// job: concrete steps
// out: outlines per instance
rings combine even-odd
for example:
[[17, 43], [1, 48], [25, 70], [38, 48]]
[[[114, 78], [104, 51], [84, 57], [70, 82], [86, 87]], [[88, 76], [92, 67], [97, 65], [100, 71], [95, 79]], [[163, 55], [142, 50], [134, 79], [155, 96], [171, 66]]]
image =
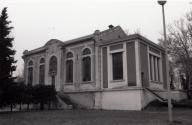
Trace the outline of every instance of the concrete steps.
[[60, 104], [63, 104], [63, 107], [66, 108], [67, 106], [67, 109], [86, 109], [88, 108], [84, 106], [79, 104], [70, 98], [71, 97], [66, 94], [62, 92], [58, 92], [57, 94], [58, 102], [59, 100]]
[[161, 102], [166, 103], [168, 102], [168, 100], [162, 97], [149, 88], [144, 88], [144, 90], [145, 90], [151, 94], [158, 100]]
[[[162, 97], [149, 88], [144, 88], [144, 90], [145, 90], [151, 94], [152, 94], [156, 99], [155, 103], [156, 101], [155, 105], [156, 104], [158, 103], [156, 102], [158, 99], [159, 103], [158, 104], [163, 106], [167, 106], [168, 104], [168, 100]], [[192, 100], [186, 100], [188, 99], [184, 100], [178, 101], [172, 99], [172, 102], [171, 100], [173, 107], [181, 107], [192, 108]]]
[[57, 100], [59, 104], [59, 107], [62, 109], [73, 109], [72, 105], [68, 104], [66, 104], [57, 94], [56, 96]]

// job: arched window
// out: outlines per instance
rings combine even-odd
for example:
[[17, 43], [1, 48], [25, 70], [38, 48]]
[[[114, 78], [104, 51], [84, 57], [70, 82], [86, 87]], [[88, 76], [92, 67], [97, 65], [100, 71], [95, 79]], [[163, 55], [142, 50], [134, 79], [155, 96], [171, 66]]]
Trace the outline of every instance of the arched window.
[[43, 58], [41, 58], [39, 64], [39, 84], [44, 84], [45, 80], [45, 59]]
[[89, 48], [85, 48], [83, 51], [82, 55], [87, 55], [91, 54], [91, 52]]
[[68, 52], [66, 57], [68, 58], [72, 58], [73, 57], [73, 53], [72, 52]]
[[89, 48], [85, 48], [82, 53], [82, 81], [91, 81], [91, 50]]
[[66, 59], [67, 57], [66, 62], [66, 82], [73, 82], [73, 53], [72, 52], [68, 52], [66, 55]]
[[55, 86], [55, 77], [57, 73], [57, 60], [56, 56], [52, 56], [49, 61], [49, 74], [51, 75], [51, 79], [52, 83], [51, 82], [52, 86]]
[[28, 66], [32, 66], [33, 65], [33, 61], [29, 61]]
[[50, 59], [49, 64], [49, 73], [52, 75], [56, 75], [57, 73], [57, 58], [54, 56], [53, 55]]
[[43, 58], [40, 59], [40, 64], [45, 63], [45, 59]]
[[33, 81], [33, 61], [29, 61], [28, 66], [28, 85], [32, 85]]

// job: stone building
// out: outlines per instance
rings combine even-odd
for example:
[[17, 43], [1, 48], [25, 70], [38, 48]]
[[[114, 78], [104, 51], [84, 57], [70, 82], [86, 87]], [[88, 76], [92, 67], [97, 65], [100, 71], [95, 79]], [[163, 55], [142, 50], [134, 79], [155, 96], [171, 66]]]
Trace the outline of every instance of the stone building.
[[[158, 94], [166, 99], [166, 79], [165, 50], [161, 47], [144, 37], [138, 34], [126, 35], [120, 26], [113, 27], [109, 25], [109, 29], [102, 31], [96, 30], [93, 34], [63, 42], [56, 39], [51, 39], [42, 47], [29, 51], [25, 50], [23, 54], [24, 64], [25, 83], [33, 85], [39, 84], [54, 85], [57, 92], [66, 94], [70, 99], [79, 104], [91, 109], [96, 109], [140, 110], [144, 108], [149, 102], [155, 99], [154, 93]], [[185, 97], [181, 91], [173, 91], [174, 98], [178, 100]]]

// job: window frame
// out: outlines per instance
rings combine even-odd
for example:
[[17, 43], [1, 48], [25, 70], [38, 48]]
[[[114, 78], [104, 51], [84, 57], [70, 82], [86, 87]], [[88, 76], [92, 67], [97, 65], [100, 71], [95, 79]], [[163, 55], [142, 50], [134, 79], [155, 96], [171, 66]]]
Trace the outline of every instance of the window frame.
[[[123, 51], [120, 51], [120, 52], [111, 53], [111, 58], [112, 58], [112, 61], [111, 64], [112, 64], [112, 79], [113, 81], [119, 81], [124, 79], [124, 76], [123, 76]], [[121, 68], [122, 71], [121, 71], [121, 74], [122, 76], [121, 76], [122, 78], [116, 78], [117, 76], [115, 74], [114, 70], [116, 70], [114, 68], [116, 68], [114, 67], [115, 64], [114, 64], [114, 54], [120, 54], [122, 56], [117, 58], [121, 58], [121, 65], [122, 65]], [[118, 69], [118, 72], [120, 69]], [[117, 73], [118, 74], [119, 72]], [[119, 67], [118, 67], [119, 68]]]
[[[123, 56], [125, 55], [123, 55], [125, 50], [123, 48], [121, 49], [113, 50], [109, 50], [110, 64], [111, 71], [110, 74], [111, 76], [110, 81], [113, 82], [120, 82], [125, 81], [124, 70], [124, 61]], [[113, 75], [113, 57], [111, 56], [115, 53], [122, 53], [122, 62], [123, 72], [122, 70], [123, 74], [123, 78], [122, 79], [114, 80]]]
[[[81, 54], [81, 75], [82, 73], [81, 78], [82, 83], [89, 83], [93, 81], [93, 75], [92, 77], [93, 73], [92, 71], [93, 71], [92, 65], [93, 66], [92, 60], [93, 62], [92, 57], [93, 53], [91, 48], [86, 46], [86, 47], [83, 48]], [[90, 80], [88, 81], [84, 81], [83, 79], [84, 75], [83, 77], [84, 73], [83, 75], [84, 71], [83, 66], [83, 59], [87, 57], [91, 58], [90, 59]], [[86, 54], [84, 54], [84, 50], [87, 50], [85, 49], [89, 49], [90, 53]]]
[[[128, 81], [128, 78], [126, 78], [127, 76], [127, 62], [126, 51], [127, 53], [126, 48], [126, 43], [120, 43], [121, 44], [123, 45], [122, 48], [112, 50], [111, 51], [110, 46], [119, 45], [119, 43], [118, 44], [113, 44], [109, 46], [107, 46], [108, 56], [108, 61], [109, 59], [108, 66], [108, 83], [112, 83], [113, 85], [113, 83], [118, 84], [126, 84], [126, 81]], [[112, 54], [117, 53], [118, 53], [121, 52], [122, 54], [122, 62], [123, 72], [122, 70], [123, 74], [123, 78], [118, 80], [114, 80], [113, 77], [113, 63], [112, 65], [113, 61], [112, 58]]]
[[[102, 89], [110, 89], [118, 87], [128, 86], [128, 79], [127, 75], [128, 77], [127, 60], [130, 58], [127, 58], [127, 43], [129, 42], [123, 42], [119, 43], [112, 43], [108, 45], [105, 45], [101, 47], [101, 57], [102, 57], [100, 61], [101, 65], [101, 83]], [[111, 55], [112, 53], [116, 53], [117, 52], [122, 52], [123, 54], [122, 59], [123, 57], [123, 80], [113, 80], [112, 77], [112, 69], [111, 71], [112, 63], [112, 59]], [[103, 52], [104, 49], [102, 48], [106, 48], [106, 55], [107, 53], [106, 57], [107, 65], [106, 64], [107, 68], [107, 81], [105, 81], [107, 85], [107, 87], [105, 87], [103, 86], [104, 82], [104, 77], [103, 79], [104, 75], [103, 62], [104, 58], [103, 60], [104, 52], [103, 54], [104, 50]], [[114, 49], [110, 50], [110, 46], [118, 45], [119, 44], [123, 44], [122, 48]]]
[[[149, 56], [149, 78], [150, 82], [158, 83], [162, 83], [163, 82], [162, 77], [162, 61], [161, 52], [160, 55], [150, 51], [150, 49], [148, 54]], [[152, 73], [154, 72], [156, 71], [156, 73]], [[154, 62], [155, 59], [155, 64]], [[155, 70], [154, 68], [155, 66]]]
[[[27, 64], [27, 85], [32, 86], [34, 81], [34, 61], [33, 60], [29, 60]], [[30, 84], [29, 81], [29, 69], [32, 69], [32, 73], [31, 76], [32, 74], [32, 79], [30, 80], [32, 80]], [[29, 63], [32, 62], [32, 64]]]
[[[74, 68], [75, 70], [74, 65], [74, 53], [72, 51], [68, 51], [67, 53], [66, 51], [66, 56], [65, 67], [66, 71], [65, 69], [65, 80], [66, 84], [73, 84], [74, 82]], [[72, 67], [73, 69], [72, 74], [72, 81], [68, 81], [67, 78], [67, 63], [68, 61], [72, 61]], [[71, 53], [72, 53], [72, 57], [67, 57], [67, 54]]]
[[[40, 57], [39, 64], [39, 84], [40, 84], [44, 85], [45, 83], [45, 58], [43, 56], [41, 59]], [[44, 82], [41, 82], [41, 74], [40, 76], [41, 71], [40, 67], [43, 66], [44, 66], [44, 73], [43, 71], [44, 75], [42, 76], [44, 76], [42, 81]], [[41, 60], [44, 59], [44, 61], [42, 63]]]
[[[50, 55], [49, 62], [48, 66], [49, 64], [48, 72], [49, 70], [49, 75], [51, 75], [52, 77], [52, 75], [56, 76], [58, 71], [58, 61], [57, 56], [53, 55], [51, 57]], [[51, 71], [51, 62], [52, 64], [51, 59], [53, 58], [57, 59], [55, 60], [56, 62], [56, 67], [55, 65], [56, 71], [52, 70], [54, 71]]]

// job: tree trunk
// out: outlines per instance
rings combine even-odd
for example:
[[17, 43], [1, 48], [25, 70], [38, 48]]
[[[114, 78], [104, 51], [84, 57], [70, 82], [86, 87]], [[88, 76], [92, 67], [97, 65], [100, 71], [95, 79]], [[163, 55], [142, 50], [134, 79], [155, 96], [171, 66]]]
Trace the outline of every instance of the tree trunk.
[[29, 111], [29, 106], [30, 104], [28, 102], [27, 107], [27, 111]]
[[188, 90], [189, 79], [189, 75], [187, 73], [186, 78], [186, 82], [184, 88], [186, 90]]
[[22, 107], [22, 103], [20, 103], [19, 111], [20, 110], [21, 112]]
[[187, 85], [187, 98], [190, 99], [191, 99], [191, 90], [190, 92], [191, 88], [192, 80], [192, 75], [191, 77], [192, 73], [190, 73], [189, 77], [189, 81]]
[[13, 110], [13, 104], [11, 104], [10, 109], [12, 113]]
[[44, 103], [42, 101], [40, 104], [40, 110], [44, 110]]
[[49, 111], [51, 107], [51, 101], [49, 99], [48, 106]]

